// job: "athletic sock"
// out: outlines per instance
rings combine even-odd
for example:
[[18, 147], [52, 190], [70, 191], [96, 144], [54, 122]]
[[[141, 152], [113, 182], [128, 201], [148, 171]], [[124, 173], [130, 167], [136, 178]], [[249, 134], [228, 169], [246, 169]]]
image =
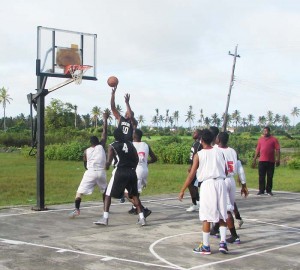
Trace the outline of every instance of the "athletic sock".
[[203, 245], [208, 246], [209, 246], [209, 237], [210, 233], [203, 232]]
[[104, 218], [108, 218], [109, 216], [109, 212], [104, 212], [103, 215]]
[[142, 210], [139, 214], [139, 218], [142, 219], [144, 219], [144, 217], [145, 219], [144, 214]]
[[223, 226], [220, 226], [219, 231], [220, 229], [220, 241], [226, 242], [226, 233], [227, 227]]

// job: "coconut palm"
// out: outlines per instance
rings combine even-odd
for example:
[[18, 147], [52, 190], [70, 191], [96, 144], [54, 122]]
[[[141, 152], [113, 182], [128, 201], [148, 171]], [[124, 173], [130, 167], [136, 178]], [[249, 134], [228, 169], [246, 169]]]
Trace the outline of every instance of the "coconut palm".
[[211, 115], [211, 123], [218, 127], [218, 123], [219, 125], [221, 121], [218, 117], [218, 115], [219, 114], [215, 113]]
[[231, 116], [233, 121], [235, 122], [235, 128], [237, 131], [237, 125], [240, 123], [241, 119], [240, 112], [237, 110], [235, 110], [232, 114]]
[[289, 118], [285, 115], [283, 115], [281, 116], [281, 120], [282, 128], [285, 130], [287, 130], [288, 126], [290, 122]]
[[137, 122], [141, 125], [139, 126], [142, 127], [142, 123], [144, 123], [145, 122], [144, 117], [143, 115], [139, 115], [137, 118]]
[[211, 122], [211, 119], [207, 117], [204, 118], [204, 123], [206, 127], [207, 128], [208, 128]]
[[281, 122], [281, 116], [279, 114], [275, 114], [273, 121], [273, 123], [276, 127], [276, 124]]
[[94, 106], [91, 113], [92, 113], [92, 120], [95, 124], [96, 129], [98, 124], [98, 119], [101, 114], [101, 108], [97, 106]]
[[164, 118], [165, 124], [165, 129], [166, 127], [166, 126], [169, 121], [169, 109], [167, 109], [166, 111], [165, 120]]
[[202, 127], [204, 122], [204, 117], [203, 110], [201, 107], [200, 112], [200, 117], [198, 121], [200, 125], [200, 129]]
[[179, 111], [175, 111], [173, 114], [173, 119], [176, 126], [178, 126], [179, 115]]
[[300, 109], [296, 107], [294, 107], [291, 113], [291, 114], [293, 117], [293, 126], [295, 126], [295, 117], [298, 117], [300, 113]]
[[106, 113], [108, 122], [109, 122], [110, 125], [113, 119], [111, 110], [108, 108], [107, 108], [102, 112], [105, 113]]
[[269, 126], [273, 124], [274, 113], [271, 111], [267, 111], [267, 114], [266, 119], [267, 123]]
[[154, 115], [151, 121], [152, 123], [156, 125], [157, 129], [158, 127], [159, 120], [156, 114], [155, 117]]
[[185, 121], [186, 122], [190, 123], [189, 124], [189, 128], [191, 131], [191, 123], [194, 121], [195, 115], [192, 110], [192, 106], [190, 104], [189, 109], [186, 115], [185, 116], [187, 117]]
[[259, 116], [258, 121], [258, 123], [261, 128], [266, 125], [266, 117], [264, 116]]
[[166, 120], [165, 119], [163, 115], [159, 115], [158, 120], [161, 128], [162, 123]]
[[254, 116], [251, 114], [250, 113], [247, 117], [247, 120], [250, 126], [250, 132], [252, 128], [252, 124], [254, 121]]
[[10, 105], [10, 101], [13, 100], [8, 93], [8, 89], [7, 89], [3, 87], [0, 90], [0, 104], [2, 103], [4, 114], [3, 120], [4, 118], [3, 125], [4, 131], [6, 131], [6, 106], [8, 102]]

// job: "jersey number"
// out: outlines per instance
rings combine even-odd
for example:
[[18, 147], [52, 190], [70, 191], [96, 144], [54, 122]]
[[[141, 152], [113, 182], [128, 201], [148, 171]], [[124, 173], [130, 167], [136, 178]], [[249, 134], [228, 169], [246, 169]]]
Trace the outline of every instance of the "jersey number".
[[123, 127], [123, 132], [124, 134], [128, 134], [129, 128], [130, 127], [124, 126]]
[[128, 153], [128, 148], [126, 143], [124, 143], [123, 146], [122, 151], [125, 151], [123, 152]]

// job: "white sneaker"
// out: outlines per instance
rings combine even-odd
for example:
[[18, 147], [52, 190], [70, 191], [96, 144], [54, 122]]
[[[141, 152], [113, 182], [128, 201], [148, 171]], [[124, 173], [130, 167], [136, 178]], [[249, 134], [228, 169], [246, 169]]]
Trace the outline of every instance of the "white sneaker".
[[141, 226], [145, 226], [146, 224], [146, 219], [144, 218], [140, 219], [139, 217], [137, 224]]
[[98, 221], [94, 222], [93, 223], [97, 225], [102, 225], [107, 226], [108, 224], [108, 218], [101, 217]]
[[199, 205], [193, 205], [195, 204], [192, 205], [188, 208], [185, 210], [188, 212], [194, 212], [199, 210]]

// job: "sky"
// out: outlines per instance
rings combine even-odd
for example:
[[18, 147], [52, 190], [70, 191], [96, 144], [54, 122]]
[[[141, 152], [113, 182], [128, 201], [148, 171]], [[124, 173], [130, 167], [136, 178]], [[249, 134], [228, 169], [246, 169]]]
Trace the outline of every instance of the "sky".
[[[70, 84], [53, 92], [46, 96], [46, 107], [54, 98], [78, 106], [79, 115], [91, 113], [93, 107], [98, 106], [103, 110], [110, 107], [111, 88], [105, 83], [110, 75], [118, 76], [119, 82], [115, 102], [125, 109], [124, 95], [129, 92], [131, 96], [130, 104], [136, 116], [144, 115], [145, 124], [150, 125], [157, 108], [162, 116], [169, 110], [169, 115], [179, 110], [179, 125], [187, 126], [186, 115], [191, 105], [195, 118], [193, 125], [197, 125], [201, 108], [205, 117], [216, 113], [221, 117], [225, 110], [232, 72], [233, 58], [228, 52], [234, 53], [236, 45], [239, 57], [236, 61], [234, 84], [232, 90], [228, 112], [239, 111], [243, 118], [253, 113], [256, 123], [259, 116], [266, 116], [268, 111], [288, 116], [292, 124], [300, 122], [300, 116], [294, 119], [291, 114], [293, 107], [300, 107], [300, 1], [296, 0], [142, 0], [46, 0], [42, 1], [36, 0], [2, 0], [0, 12], [1, 23], [0, 27], [1, 39], [0, 86], [7, 88], [12, 101], [6, 106], [6, 116], [29, 115], [31, 110], [27, 100], [27, 94], [36, 92], [37, 78], [35, 72], [37, 37], [37, 26], [41, 26], [88, 33], [97, 34], [97, 81], [83, 81], [81, 85]], [[46, 88], [61, 83], [64, 79], [48, 78]], [[3, 117], [3, 109], [0, 109], [0, 117]]]

